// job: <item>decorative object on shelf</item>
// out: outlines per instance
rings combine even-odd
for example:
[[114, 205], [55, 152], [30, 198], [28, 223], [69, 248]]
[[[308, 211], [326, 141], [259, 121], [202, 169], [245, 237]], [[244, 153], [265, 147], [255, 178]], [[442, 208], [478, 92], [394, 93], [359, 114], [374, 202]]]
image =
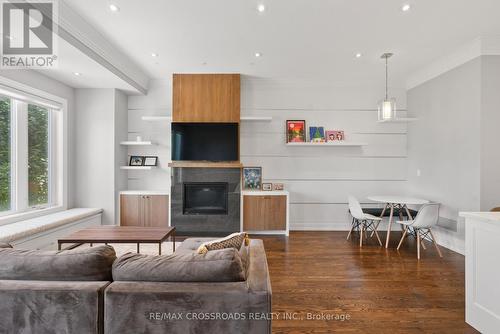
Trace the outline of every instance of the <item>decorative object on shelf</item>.
[[326, 131], [326, 141], [329, 142], [337, 141], [341, 141], [345, 140], [344, 130], [330, 130], [328, 131]]
[[136, 141], [138, 142], [142, 142], [142, 137], [140, 136], [136, 136]]
[[282, 183], [274, 183], [273, 186], [273, 190], [277, 191], [281, 191], [284, 190], [284, 184]]
[[394, 55], [391, 53], [385, 53], [380, 57], [385, 60], [385, 75], [386, 73], [385, 82], [385, 98], [379, 102], [378, 109], [378, 121], [386, 121], [396, 119], [396, 102], [394, 98], [388, 98], [388, 59]]
[[306, 124], [305, 120], [287, 120], [286, 123], [286, 141], [287, 143], [292, 142], [306, 142], [306, 134], [305, 132]]
[[130, 157], [129, 166], [143, 166], [144, 164], [144, 157], [142, 156], [132, 156]]
[[265, 191], [272, 191], [273, 189], [273, 184], [271, 183], [262, 183], [262, 190]]
[[157, 166], [158, 161], [158, 157], [156, 156], [145, 156], [144, 159], [144, 166]]
[[324, 127], [309, 126], [309, 138], [311, 142], [320, 143], [326, 142], [325, 141], [325, 136]]
[[260, 190], [262, 186], [262, 168], [260, 167], [243, 167], [242, 171], [243, 183], [243, 190]]

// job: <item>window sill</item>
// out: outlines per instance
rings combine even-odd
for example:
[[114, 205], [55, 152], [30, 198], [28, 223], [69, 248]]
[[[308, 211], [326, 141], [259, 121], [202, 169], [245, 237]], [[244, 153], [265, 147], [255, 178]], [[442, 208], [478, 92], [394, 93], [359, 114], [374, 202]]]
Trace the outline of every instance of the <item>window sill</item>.
[[20, 221], [38, 217], [46, 215], [55, 213], [61, 211], [66, 210], [65, 206], [59, 205], [54, 206], [42, 209], [34, 210], [27, 211], [3, 216], [0, 216], [0, 226]]

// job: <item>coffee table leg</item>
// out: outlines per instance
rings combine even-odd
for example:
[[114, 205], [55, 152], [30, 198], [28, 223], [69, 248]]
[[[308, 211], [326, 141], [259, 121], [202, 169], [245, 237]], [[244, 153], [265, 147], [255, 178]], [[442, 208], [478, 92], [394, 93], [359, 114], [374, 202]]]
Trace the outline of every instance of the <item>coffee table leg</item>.
[[162, 252], [161, 247], [161, 242], [159, 242], [159, 255], [161, 255], [161, 250]]
[[60, 252], [61, 248], [61, 244], [62, 243], [58, 242], [58, 249]]
[[173, 246], [173, 252], [175, 252], [175, 230], [172, 234]]
[[138, 242], [137, 244], [137, 253], [141, 252], [140, 251], [140, 247]]

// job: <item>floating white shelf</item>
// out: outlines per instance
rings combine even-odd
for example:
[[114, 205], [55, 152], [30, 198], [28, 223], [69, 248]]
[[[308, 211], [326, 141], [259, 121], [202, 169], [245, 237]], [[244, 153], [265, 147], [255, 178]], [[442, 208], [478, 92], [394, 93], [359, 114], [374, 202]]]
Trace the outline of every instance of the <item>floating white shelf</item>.
[[142, 120], [145, 121], [162, 122], [160, 121], [166, 122], [170, 122], [172, 121], [172, 117], [170, 116], [142, 116]]
[[240, 120], [243, 121], [248, 121], [257, 122], [261, 121], [266, 122], [272, 121], [272, 117], [260, 116], [243, 116], [245, 117], [240, 117]]
[[395, 118], [397, 119], [387, 120], [379, 120], [378, 123], [403, 123], [416, 121], [419, 119], [415, 118]]
[[156, 168], [156, 166], [121, 166], [120, 169], [127, 170], [150, 170], [154, 168]]
[[320, 147], [331, 146], [335, 146], [340, 147], [338, 146], [349, 147], [357, 147], [369, 145], [366, 143], [347, 141], [335, 141], [333, 142], [320, 143], [308, 142], [287, 143], [285, 144], [288, 146], [311, 146]]
[[131, 146], [145, 146], [154, 145], [155, 143], [151, 141], [124, 141], [120, 142], [120, 145]]

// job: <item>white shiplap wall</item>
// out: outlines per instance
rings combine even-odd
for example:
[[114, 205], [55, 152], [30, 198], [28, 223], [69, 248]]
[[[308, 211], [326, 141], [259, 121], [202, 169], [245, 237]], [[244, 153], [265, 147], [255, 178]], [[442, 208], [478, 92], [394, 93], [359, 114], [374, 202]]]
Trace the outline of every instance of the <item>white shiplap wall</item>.
[[[348, 228], [347, 196], [352, 193], [365, 203], [367, 196], [375, 194], [402, 193], [406, 190], [407, 156], [407, 124], [381, 124], [376, 122], [377, 116], [374, 106], [383, 94], [381, 85], [370, 85], [320, 84], [312, 82], [296, 82], [278, 81], [242, 76], [241, 116], [273, 116], [272, 122], [241, 122], [241, 160], [245, 165], [262, 166], [264, 181], [284, 183], [291, 195], [290, 220], [292, 230], [323, 230], [344, 229]], [[138, 135], [158, 142], [162, 145], [146, 148], [131, 148], [128, 153], [159, 155], [161, 167], [157, 170], [129, 172], [129, 189], [166, 189], [170, 188], [169, 171], [166, 165], [170, 157], [170, 124], [141, 121], [142, 115], [171, 115], [171, 80], [151, 81], [148, 96], [129, 96], [129, 138], [134, 139]], [[363, 147], [285, 147], [285, 123], [286, 119], [305, 119], [308, 125], [323, 126], [327, 129], [344, 129], [348, 140], [360, 141], [369, 144]], [[401, 107], [405, 109], [405, 91], [401, 90], [396, 96]]]

